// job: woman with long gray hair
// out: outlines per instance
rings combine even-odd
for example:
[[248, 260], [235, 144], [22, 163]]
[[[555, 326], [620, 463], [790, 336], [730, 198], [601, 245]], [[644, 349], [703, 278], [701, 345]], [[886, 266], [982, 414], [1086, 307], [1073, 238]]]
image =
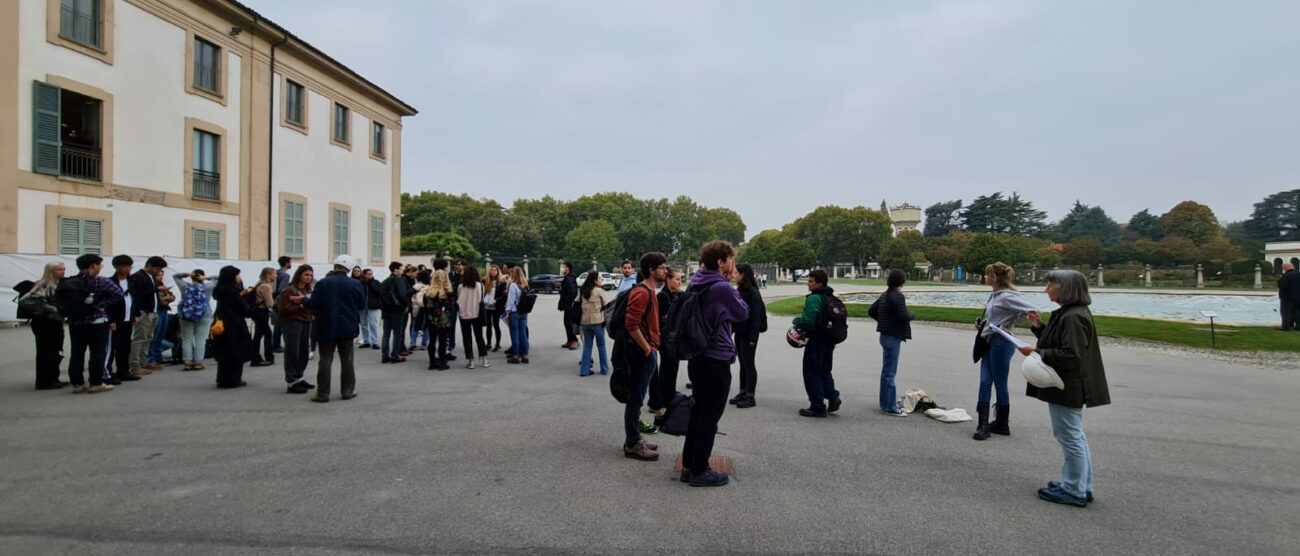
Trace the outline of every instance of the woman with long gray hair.
[[62, 349], [64, 342], [64, 333], [63, 322], [54, 304], [55, 291], [60, 281], [66, 276], [66, 265], [56, 260], [45, 265], [41, 279], [19, 298], [20, 309], [35, 307], [39, 309], [30, 313], [30, 327], [35, 338], [36, 349], [35, 386], [36, 390], [60, 389], [69, 384], [60, 380], [59, 365], [63, 358]]
[[1093, 501], [1093, 470], [1090, 452], [1083, 426], [1083, 409], [1110, 404], [1108, 388], [1095, 325], [1089, 306], [1091, 301], [1086, 277], [1074, 270], [1053, 270], [1046, 275], [1046, 292], [1050, 300], [1060, 305], [1045, 326], [1037, 312], [1028, 313], [1033, 332], [1038, 339], [1037, 347], [1020, 347], [1021, 354], [1039, 353], [1043, 362], [1059, 375], [1063, 388], [1027, 386], [1027, 394], [1048, 403], [1053, 433], [1063, 451], [1064, 459], [1060, 481], [1051, 481], [1037, 492], [1039, 497], [1052, 502], [1082, 507]]

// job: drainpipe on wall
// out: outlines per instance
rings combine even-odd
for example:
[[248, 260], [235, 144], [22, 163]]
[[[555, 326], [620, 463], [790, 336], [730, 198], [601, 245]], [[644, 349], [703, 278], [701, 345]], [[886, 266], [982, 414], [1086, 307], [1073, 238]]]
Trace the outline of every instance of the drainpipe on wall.
[[269, 67], [270, 65], [268, 90], [269, 102], [267, 115], [268, 119], [268, 198], [267, 241], [268, 253], [267, 260], [273, 260], [277, 259], [273, 249], [274, 239], [270, 232], [274, 217], [275, 200], [274, 187], [274, 135], [275, 127], [274, 114], [276, 109], [275, 86], [275, 58], [276, 48], [288, 42], [288, 35], [283, 35], [277, 43], [271, 43]]

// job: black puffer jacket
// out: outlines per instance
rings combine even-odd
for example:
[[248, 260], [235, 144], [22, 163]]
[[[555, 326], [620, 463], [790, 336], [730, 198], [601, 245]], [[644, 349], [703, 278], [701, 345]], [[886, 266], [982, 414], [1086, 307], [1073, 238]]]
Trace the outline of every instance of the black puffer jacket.
[[883, 293], [868, 310], [868, 315], [878, 321], [877, 332], [906, 340], [912, 339], [910, 323], [916, 316], [906, 308], [905, 296], [899, 291], [895, 289], [890, 289]]
[[745, 339], [752, 342], [757, 340], [760, 334], [767, 331], [767, 317], [765, 305], [761, 294], [757, 288], [752, 288], [741, 292], [742, 299], [749, 308], [749, 318], [743, 321], [733, 323], [733, 333], [736, 337]]

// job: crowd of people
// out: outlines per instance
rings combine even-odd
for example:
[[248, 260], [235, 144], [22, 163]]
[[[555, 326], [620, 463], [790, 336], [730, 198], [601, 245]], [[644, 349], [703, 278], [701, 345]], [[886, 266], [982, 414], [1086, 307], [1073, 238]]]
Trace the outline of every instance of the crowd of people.
[[[491, 367], [491, 354], [502, 350], [502, 322], [509, 335], [506, 363], [529, 365], [529, 316], [537, 299], [521, 266], [489, 265], [484, 273], [462, 261], [432, 260], [432, 268], [392, 262], [383, 281], [344, 254], [318, 280], [315, 269], [281, 256], [279, 268], [267, 267], [247, 286], [238, 267], [225, 265], [214, 282], [201, 269], [173, 274], [179, 298], [163, 282], [167, 260], [150, 256], [138, 272], [127, 255], [113, 257], [111, 277], [102, 276], [104, 259], [90, 253], [76, 258], [77, 274], [69, 277], [63, 263], [52, 262], [19, 299], [20, 316], [29, 318], [36, 345], [36, 389], [72, 388], [73, 394], [94, 394], [146, 377], [167, 362], [182, 364], [185, 371], [200, 371], [209, 352], [217, 363], [216, 387], [242, 388], [244, 365], [273, 366], [280, 352], [287, 394], [312, 394], [312, 402], [330, 402], [334, 356], [340, 361], [340, 400], [356, 398], [356, 350], [378, 350], [381, 364], [402, 364], [418, 349], [426, 351], [429, 370], [448, 370], [456, 360], [457, 328], [467, 369]], [[581, 349], [578, 376], [615, 375], [610, 388], [625, 405], [623, 455], [640, 461], [657, 461], [659, 446], [643, 437], [666, 424], [670, 409], [684, 396], [678, 390], [680, 366], [685, 363], [693, 400], [686, 425], [681, 480], [693, 486], [722, 486], [730, 479], [709, 464], [718, 424], [729, 402], [739, 409], [756, 407], [757, 344], [769, 326], [760, 288], [765, 277], [737, 261], [733, 245], [715, 240], [701, 247], [699, 266], [683, 289], [683, 275], [659, 252], [622, 264], [623, 278], [615, 301], [606, 299], [600, 272], [588, 272], [580, 285], [565, 262], [558, 304], [569, 350]], [[1009, 371], [1013, 353], [1035, 354], [1060, 377], [1061, 387], [1029, 387], [1027, 394], [1049, 403], [1052, 427], [1065, 457], [1061, 480], [1051, 482], [1037, 493], [1046, 500], [1083, 507], [1092, 501], [1092, 469], [1081, 409], [1110, 403], [1085, 276], [1062, 269], [1047, 274], [1047, 295], [1060, 306], [1048, 323], [1016, 289], [1012, 267], [999, 263], [987, 266], [984, 281], [993, 288], [977, 333], [972, 357], [980, 365], [975, 440], [1010, 434]], [[802, 375], [809, 406], [798, 411], [801, 416], [825, 419], [843, 406], [833, 375], [835, 346], [846, 338], [846, 313], [822, 269], [807, 273], [808, 296], [786, 339], [803, 350]], [[882, 354], [878, 408], [885, 415], [902, 417], [895, 385], [903, 343], [911, 339], [914, 314], [906, 308], [905, 273], [889, 272], [886, 290], [867, 312], [876, 322]], [[1001, 332], [1028, 320], [1038, 345], [1017, 345]], [[65, 324], [71, 341], [67, 383], [59, 380]], [[731, 365], [739, 361], [739, 388], [731, 399]], [[317, 357], [316, 385], [308, 381], [307, 363]], [[643, 403], [654, 413], [653, 423], [640, 419]]]

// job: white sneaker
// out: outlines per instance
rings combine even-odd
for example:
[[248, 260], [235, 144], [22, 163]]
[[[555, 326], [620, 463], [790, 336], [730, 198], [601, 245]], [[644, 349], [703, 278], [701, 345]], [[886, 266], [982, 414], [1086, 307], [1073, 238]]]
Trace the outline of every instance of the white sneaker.
[[484, 368], [488, 368], [491, 366], [486, 357], [483, 357], [481, 361], [480, 366]]
[[315, 358], [316, 352], [314, 351], [310, 351], [309, 354], [309, 360], [313, 360]]
[[466, 368], [469, 369], [474, 369], [475, 367], [474, 363], [472, 360], [468, 360], [470, 361], [467, 361]]

